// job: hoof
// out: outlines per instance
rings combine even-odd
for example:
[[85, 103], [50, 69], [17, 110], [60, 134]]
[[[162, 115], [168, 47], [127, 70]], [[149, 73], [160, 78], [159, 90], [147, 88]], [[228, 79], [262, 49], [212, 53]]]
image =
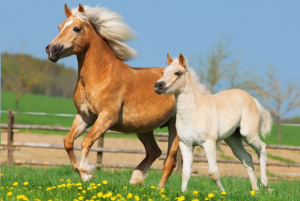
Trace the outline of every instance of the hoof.
[[132, 174], [132, 176], [129, 183], [132, 185], [142, 185], [144, 180], [144, 176], [142, 171], [138, 170], [134, 170]]
[[85, 182], [93, 179], [94, 177], [95, 179], [94, 175], [90, 174], [83, 173], [81, 174], [80, 175], [81, 180]]

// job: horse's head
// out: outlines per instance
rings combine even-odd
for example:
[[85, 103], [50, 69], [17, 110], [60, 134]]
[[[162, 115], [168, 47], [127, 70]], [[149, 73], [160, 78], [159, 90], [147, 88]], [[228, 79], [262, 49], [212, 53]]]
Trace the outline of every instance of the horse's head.
[[162, 78], [160, 78], [157, 82], [156, 81], [154, 86], [156, 94], [174, 94], [178, 93], [180, 89], [185, 82], [185, 72], [187, 71], [186, 66], [186, 62], [184, 57], [181, 53], [178, 59], [173, 60], [168, 53], [167, 58], [167, 62], [168, 66], [164, 69]]
[[[65, 13], [67, 17], [67, 18], [64, 22], [59, 25], [59, 33], [50, 43], [46, 48], [46, 52], [48, 55], [48, 59], [54, 62], [58, 61], [61, 58], [69, 56], [75, 54], [77, 54], [83, 51], [86, 45], [86, 33], [85, 35], [86, 28], [88, 24], [79, 19], [79, 18], [72, 15], [72, 11], [68, 8], [66, 4], [65, 5]], [[85, 12], [84, 7], [80, 4], [78, 8], [78, 12], [84, 13]]]

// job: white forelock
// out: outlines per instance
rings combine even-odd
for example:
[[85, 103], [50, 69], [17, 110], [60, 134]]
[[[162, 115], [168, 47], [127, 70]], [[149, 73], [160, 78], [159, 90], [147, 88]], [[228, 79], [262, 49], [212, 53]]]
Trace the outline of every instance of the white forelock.
[[86, 19], [95, 26], [100, 36], [106, 39], [107, 43], [111, 49], [114, 53], [120, 60], [125, 61], [129, 60], [138, 55], [137, 51], [130, 47], [126, 44], [124, 42], [131, 39], [135, 39], [134, 34], [130, 27], [126, 25], [123, 21], [123, 17], [117, 13], [113, 12], [108, 9], [101, 7], [91, 7], [86, 5], [84, 8], [85, 12], [83, 13], [78, 11], [78, 8], [72, 8], [72, 14], [84, 22]]
[[[200, 83], [199, 79], [195, 71], [192, 66], [191, 68], [189, 65], [189, 62], [186, 60], [185, 59], [186, 64], [186, 68], [188, 72], [191, 76], [193, 80], [196, 84], [200, 92], [207, 95], [211, 95], [211, 93], [205, 84]], [[171, 58], [173, 59], [173, 63], [172, 61], [171, 65], [174, 64], [175, 64], [179, 65], [179, 61], [177, 57], [175, 58]]]

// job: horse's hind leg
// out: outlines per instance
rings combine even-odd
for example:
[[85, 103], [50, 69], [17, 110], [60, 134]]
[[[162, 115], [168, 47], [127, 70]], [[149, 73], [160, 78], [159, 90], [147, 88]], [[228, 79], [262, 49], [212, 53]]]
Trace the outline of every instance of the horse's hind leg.
[[256, 152], [258, 156], [259, 162], [260, 160], [261, 178], [261, 185], [265, 187], [268, 187], [268, 181], [266, 173], [266, 167], [267, 157], [266, 144], [260, 140], [258, 133], [257, 133], [253, 135], [248, 135], [243, 137], [246, 143], [253, 148]]
[[175, 128], [176, 116], [172, 117], [168, 123], [169, 135], [168, 146], [167, 157], [164, 163], [163, 170], [163, 174], [158, 186], [159, 189], [164, 187], [169, 178], [173, 171], [173, 170], [176, 166], [177, 160], [176, 155], [177, 157], [177, 152], [179, 148], [179, 138], [177, 135], [176, 126]]
[[153, 131], [149, 131], [151, 132], [137, 134], [137, 135], [139, 139], [143, 144], [145, 148], [146, 152], [146, 156], [142, 162], [136, 167], [132, 174], [132, 176], [130, 180], [130, 184], [136, 185], [137, 184], [142, 184], [143, 182], [143, 176], [154, 161], [161, 155], [161, 151], [156, 142], [153, 133]]
[[245, 149], [243, 145], [242, 138], [242, 137], [240, 134], [238, 128], [230, 137], [225, 140], [224, 140], [229, 146], [233, 152], [234, 154], [243, 164], [248, 173], [251, 183], [253, 191], [254, 190], [258, 190], [257, 184], [257, 180], [255, 175], [253, 161], [252, 162], [252, 157]]

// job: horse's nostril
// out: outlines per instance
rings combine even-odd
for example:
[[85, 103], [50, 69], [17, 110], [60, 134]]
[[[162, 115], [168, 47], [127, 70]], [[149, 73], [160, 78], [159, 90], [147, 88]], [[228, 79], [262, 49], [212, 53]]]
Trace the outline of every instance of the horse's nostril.
[[49, 44], [46, 48], [46, 53], [49, 54]]

